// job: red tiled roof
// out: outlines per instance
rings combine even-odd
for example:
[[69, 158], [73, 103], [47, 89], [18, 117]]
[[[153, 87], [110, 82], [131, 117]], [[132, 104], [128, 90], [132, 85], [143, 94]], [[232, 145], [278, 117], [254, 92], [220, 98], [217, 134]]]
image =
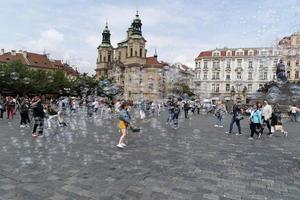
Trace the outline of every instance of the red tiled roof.
[[157, 59], [156, 57], [147, 57], [146, 60], [146, 64], [151, 65], [156, 65], [161, 64]]
[[212, 56], [212, 51], [204, 51], [200, 52], [200, 53], [198, 57], [208, 57]]
[[64, 65], [61, 60], [56, 60], [52, 61], [53, 66], [58, 69], [63, 69], [64, 67]]
[[13, 61], [20, 61], [22, 64], [27, 65], [27, 64], [24, 58], [22, 53], [16, 53], [16, 55], [12, 55], [11, 52], [7, 52], [7, 53], [2, 54], [4, 55], [0, 55], [0, 62], [5, 63], [7, 63]]
[[54, 67], [51, 62], [46, 55], [39, 54], [27, 52], [27, 58], [29, 62], [29, 65], [34, 67], [45, 68], [54, 68]]

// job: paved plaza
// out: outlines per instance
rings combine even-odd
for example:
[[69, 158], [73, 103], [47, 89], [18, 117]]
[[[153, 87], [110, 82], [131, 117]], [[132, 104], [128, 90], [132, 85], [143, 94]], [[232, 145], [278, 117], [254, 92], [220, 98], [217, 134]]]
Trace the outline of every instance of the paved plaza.
[[209, 115], [195, 115], [189, 120], [180, 119], [180, 128], [176, 130], [169, 127], [165, 124], [165, 116], [151, 118], [137, 124], [141, 127], [141, 131], [137, 133], [130, 132], [129, 138], [129, 146], [123, 150], [116, 149], [116, 145], [119, 137], [116, 120], [105, 120], [98, 118], [87, 119], [85, 113], [79, 113], [68, 119], [68, 127], [64, 128], [56, 127], [50, 130], [45, 130], [45, 137], [33, 139], [28, 128], [19, 128], [19, 115], [14, 121], [0, 120], [0, 200], [9, 200], [124, 200], [147, 199], [160, 200], [168, 199], [173, 200], [233, 200], [237, 199], [252, 200], [300, 200], [300, 160], [296, 159], [300, 154], [300, 124], [286, 122], [286, 128], [289, 133], [287, 138], [279, 134], [271, 138], [264, 135], [261, 140], [248, 141], [249, 130], [245, 119], [243, 123], [243, 136], [223, 134], [228, 128], [229, 116], [225, 121], [227, 125], [223, 128], [213, 128], [214, 117]]

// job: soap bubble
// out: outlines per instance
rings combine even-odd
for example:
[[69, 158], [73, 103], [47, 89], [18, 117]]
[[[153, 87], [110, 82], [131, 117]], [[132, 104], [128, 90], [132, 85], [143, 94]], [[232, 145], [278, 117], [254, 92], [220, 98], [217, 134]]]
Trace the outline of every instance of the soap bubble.
[[19, 78], [19, 74], [17, 72], [13, 72], [10, 74], [10, 78], [13, 80], [18, 80]]
[[30, 82], [31, 81], [30, 78], [26, 77], [24, 78], [23, 79], [24, 84], [28, 85]]

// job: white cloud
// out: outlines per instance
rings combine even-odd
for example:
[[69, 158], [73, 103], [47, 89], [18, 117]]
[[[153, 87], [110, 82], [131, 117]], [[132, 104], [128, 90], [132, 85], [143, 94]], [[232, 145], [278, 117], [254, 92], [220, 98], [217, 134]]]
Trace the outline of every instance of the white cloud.
[[58, 49], [59, 49], [59, 47], [63, 46], [64, 39], [64, 35], [58, 31], [54, 29], [48, 29], [48, 30], [41, 32], [40, 37], [37, 39], [30, 40], [28, 46], [32, 49], [39, 51], [43, 51], [44, 49], [48, 51], [54, 51]]

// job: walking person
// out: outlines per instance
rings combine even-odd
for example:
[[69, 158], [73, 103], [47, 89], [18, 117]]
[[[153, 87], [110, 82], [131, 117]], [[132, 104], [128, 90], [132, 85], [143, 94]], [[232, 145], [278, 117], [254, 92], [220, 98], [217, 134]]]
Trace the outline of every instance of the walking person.
[[41, 137], [43, 136], [44, 122], [44, 116], [45, 116], [44, 112], [44, 108], [43, 106], [41, 97], [37, 96], [34, 98], [34, 102], [32, 104], [34, 120], [34, 124], [32, 134], [33, 137]]
[[4, 98], [0, 93], [0, 117], [2, 120], [5, 109], [5, 103]]
[[185, 117], [187, 120], [189, 118], [188, 114], [190, 107], [188, 101], [185, 101], [183, 106]]
[[294, 106], [290, 106], [289, 110], [292, 123], [293, 122], [297, 122], [297, 113], [298, 109], [296, 105], [292, 105]]
[[243, 118], [242, 113], [243, 112], [240, 106], [241, 105], [235, 104], [234, 103], [233, 110], [233, 115], [231, 119], [229, 130], [229, 131], [224, 133], [229, 134], [231, 134], [233, 129], [233, 126], [235, 123], [238, 129], [238, 133], [235, 135], [239, 135], [243, 134], [241, 132], [240, 122]]
[[288, 132], [284, 130], [283, 124], [281, 120], [281, 112], [278, 105], [277, 104], [274, 106], [274, 110], [271, 117], [271, 134], [269, 135], [271, 138], [276, 131], [281, 131], [279, 132], [283, 133], [287, 138]]
[[46, 110], [48, 117], [47, 121], [48, 129], [51, 129], [51, 121], [54, 119], [58, 119], [58, 112], [54, 110], [51, 104], [50, 102], [50, 104], [46, 106]]
[[177, 129], [178, 127], [178, 120], [180, 112], [180, 108], [178, 103], [175, 103], [173, 112], [173, 116], [172, 120], [174, 125], [174, 128]]
[[21, 99], [20, 110], [19, 108], [20, 112], [21, 119], [20, 124], [20, 128], [29, 127], [30, 122], [29, 115], [29, 103], [28, 99], [24, 98]]
[[9, 96], [6, 99], [6, 105], [7, 119], [13, 119], [15, 113], [16, 107], [16, 101], [13, 97]]
[[253, 106], [253, 109], [250, 116], [250, 127], [251, 133], [249, 138], [247, 139], [252, 140], [253, 140], [254, 133], [258, 135], [258, 139], [262, 138], [261, 137], [262, 131], [263, 130], [262, 127], [263, 120], [262, 119], [262, 113], [260, 109], [260, 103], [259, 105], [258, 103]]
[[125, 141], [127, 137], [128, 133], [128, 129], [130, 125], [131, 121], [131, 118], [127, 110], [128, 109], [128, 105], [125, 101], [121, 106], [121, 108], [119, 114], [119, 127], [121, 135], [120, 140], [119, 138], [119, 142], [117, 146], [117, 147], [122, 149], [127, 146], [125, 143]]
[[227, 113], [226, 107], [224, 103], [221, 100], [219, 103], [218, 101], [215, 111], [215, 115], [217, 119], [217, 124], [214, 125], [214, 127], [221, 127], [221, 129], [224, 125], [223, 124], [223, 120], [225, 113]]
[[267, 124], [266, 125], [269, 131], [268, 134], [269, 135], [271, 134], [271, 130], [270, 119], [272, 115], [272, 109], [271, 104], [270, 106], [266, 100], [265, 100], [263, 104], [262, 111], [261, 109], [262, 114], [263, 124]]
[[167, 106], [168, 114], [167, 122], [166, 123], [170, 125], [171, 122], [173, 118], [174, 112], [174, 104], [172, 100], [171, 100], [167, 102]]

